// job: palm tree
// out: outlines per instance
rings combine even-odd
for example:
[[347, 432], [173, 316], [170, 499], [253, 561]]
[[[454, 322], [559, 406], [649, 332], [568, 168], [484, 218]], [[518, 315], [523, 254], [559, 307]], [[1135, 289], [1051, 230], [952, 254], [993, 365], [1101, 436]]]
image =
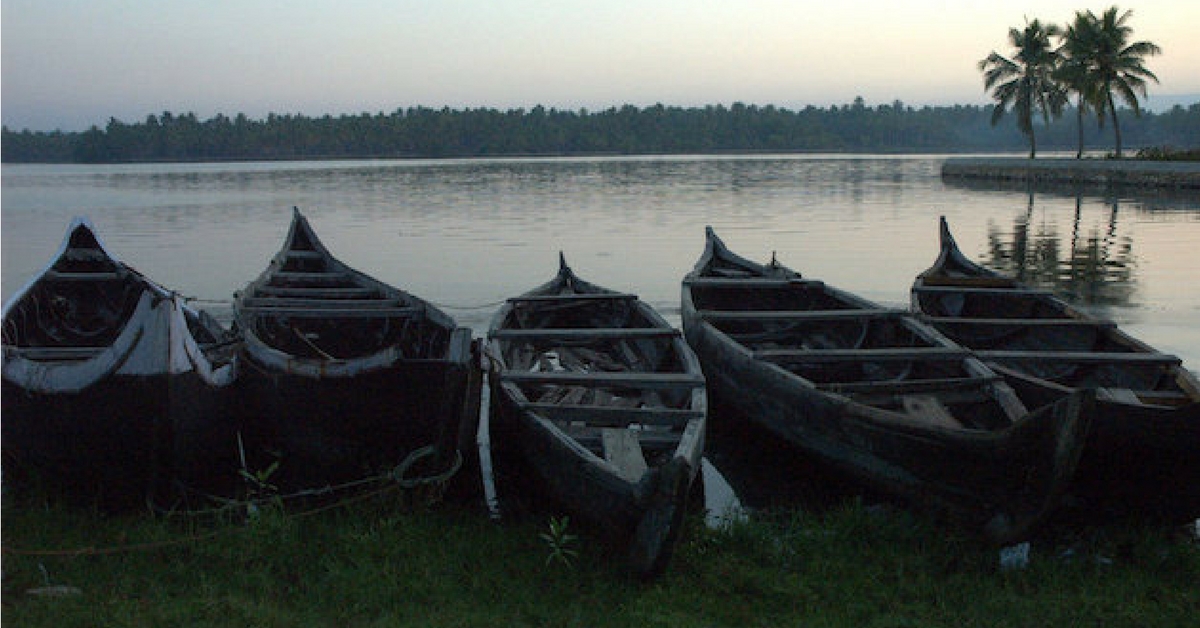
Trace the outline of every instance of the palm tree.
[[1010, 105], [1017, 117], [1017, 128], [1030, 138], [1030, 159], [1036, 156], [1036, 140], [1033, 122], [1035, 113], [1040, 111], [1046, 124], [1052, 115], [1059, 115], [1067, 99], [1065, 89], [1053, 78], [1059, 54], [1051, 45], [1050, 39], [1061, 34], [1059, 27], [1053, 24], [1044, 25], [1035, 18], [1022, 30], [1010, 28], [1008, 35], [1009, 42], [1017, 51], [1011, 60], [993, 51], [977, 65], [984, 72], [985, 90], [994, 88], [992, 95], [996, 101], [991, 122], [996, 125]]
[[1089, 108], [1096, 111], [1101, 122], [1100, 112], [1105, 110], [1104, 98], [1094, 69], [1097, 64], [1096, 58], [1099, 47], [1099, 21], [1093, 13], [1080, 11], [1075, 14], [1075, 21], [1068, 26], [1062, 36], [1062, 44], [1058, 50], [1060, 61], [1055, 76], [1065, 87], [1078, 95], [1077, 106], [1077, 122], [1078, 142], [1077, 159], [1082, 157], [1084, 145], [1083, 119]]
[[1121, 137], [1114, 97], [1114, 92], [1140, 116], [1137, 92], [1146, 97], [1146, 78], [1158, 82], [1157, 78], [1145, 65], [1144, 57], [1160, 54], [1162, 50], [1156, 45], [1147, 41], [1128, 43], [1133, 29], [1126, 24], [1132, 15], [1132, 9], [1118, 15], [1119, 9], [1114, 5], [1105, 11], [1101, 17], [1092, 16], [1096, 21], [1097, 36], [1093, 74], [1100, 90], [1102, 108], [1098, 112], [1102, 119], [1107, 112], [1111, 115], [1115, 135], [1116, 157], [1120, 158], [1122, 154]]

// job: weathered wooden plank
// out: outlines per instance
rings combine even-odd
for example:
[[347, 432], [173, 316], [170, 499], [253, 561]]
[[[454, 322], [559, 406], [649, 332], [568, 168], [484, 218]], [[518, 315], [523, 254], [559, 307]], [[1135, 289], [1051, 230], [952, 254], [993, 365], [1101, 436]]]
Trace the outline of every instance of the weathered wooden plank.
[[956, 276], [934, 275], [926, 275], [921, 277], [923, 284], [929, 286], [948, 286], [961, 287], [965, 286], [999, 288], [1010, 288], [1015, 286], [1016, 282], [1009, 278], [994, 276]]
[[97, 249], [66, 249], [61, 256], [64, 259], [75, 261], [96, 262], [106, 262], [112, 260], [104, 251]]
[[543, 329], [503, 329], [495, 330], [489, 333], [490, 338], [505, 339], [538, 339], [553, 340], [562, 339], [566, 340], [575, 339], [625, 339], [648, 338], [669, 338], [679, 336], [679, 331], [671, 328], [589, 328]]
[[243, 306], [254, 308], [284, 308], [341, 309], [394, 309], [402, 303], [397, 298], [375, 299], [355, 299], [283, 297], [249, 297], [243, 300]]
[[768, 287], [787, 287], [818, 288], [823, 287], [824, 283], [817, 280], [756, 277], [746, 278], [702, 277], [685, 278], [684, 285], [698, 287], [715, 287], [719, 288], [738, 287], [753, 287], [757, 288]]
[[508, 298], [508, 303], [529, 303], [583, 301], [593, 301], [616, 300], [620, 301], [635, 300], [638, 298], [636, 294], [620, 293], [586, 293], [584, 294], [564, 294], [542, 295], [526, 295]]
[[631, 424], [662, 425], [681, 426], [694, 419], [703, 418], [704, 412], [696, 410], [658, 407], [622, 407], [598, 405], [568, 405], [548, 403], [524, 402], [519, 405], [524, 410], [536, 412], [552, 420], [579, 421], [598, 427], [626, 427]]
[[814, 310], [786, 310], [764, 311], [738, 310], [699, 310], [699, 317], [711, 322], [732, 321], [833, 321], [847, 319], [857, 320], [862, 319], [891, 318], [912, 315], [903, 309], [874, 309]]
[[302, 280], [306, 281], [313, 280], [344, 280], [349, 277], [346, 273], [334, 271], [326, 272], [312, 272], [290, 271], [278, 270], [271, 275], [276, 278], [292, 280]]
[[850, 394], [859, 393], [882, 394], [912, 394], [924, 392], [944, 392], [956, 390], [978, 389], [999, 381], [1001, 377], [994, 376], [980, 377], [943, 378], [870, 381], [823, 383], [815, 385], [818, 389], [830, 392]]
[[639, 481], [648, 468], [637, 437], [631, 430], [616, 428], [606, 428], [601, 430], [601, 439], [606, 460], [614, 465], [622, 478], [630, 482], [635, 482]]
[[65, 272], [61, 271], [47, 270], [42, 276], [48, 279], [59, 280], [82, 281], [107, 281], [121, 279], [124, 273], [116, 272]]
[[1107, 320], [1068, 318], [982, 318], [922, 316], [920, 320], [939, 326], [979, 326], [983, 325], [1000, 326], [1047, 327], [1079, 327], [1112, 328], [1118, 327], [1115, 322]]
[[10, 345], [4, 345], [4, 351], [31, 360], [74, 360], [89, 359], [98, 355], [105, 350], [105, 347], [22, 347]]
[[633, 388], [656, 389], [696, 388], [704, 386], [705, 381], [703, 377], [687, 373], [606, 372], [600, 373], [591, 373], [571, 371], [545, 372], [505, 371], [500, 374], [501, 381], [528, 384], [559, 384], [590, 387], [616, 386]]
[[287, 316], [301, 318], [387, 318], [411, 316], [421, 312], [421, 308], [411, 307], [367, 308], [333, 307], [311, 308], [307, 307], [241, 307], [239, 311], [250, 314], [272, 316]]
[[959, 293], [997, 295], [1032, 296], [1053, 296], [1053, 292], [1034, 288], [1007, 288], [966, 286], [914, 285], [913, 290], [918, 292], [941, 293]]
[[287, 258], [296, 259], [324, 259], [326, 256], [320, 252], [313, 250], [286, 250], [284, 253]]
[[361, 287], [303, 287], [263, 285], [256, 288], [256, 294], [283, 297], [328, 298], [332, 299], [339, 298], [351, 299], [360, 298], [368, 298], [382, 295], [379, 290]]
[[1177, 365], [1182, 363], [1179, 357], [1170, 354], [1139, 352], [1094, 352], [1080, 351], [1076, 352], [1060, 351], [1026, 351], [1004, 350], [990, 350], [976, 352], [980, 358], [990, 360], [1023, 360], [1053, 362], [1102, 363], [1107, 362], [1124, 363], [1171, 364]]
[[754, 358], [769, 361], [818, 363], [829, 362], [860, 361], [864, 362], [883, 361], [936, 360], [957, 360], [967, 358], [970, 354], [967, 350], [955, 347], [943, 347], [911, 348], [856, 349], [767, 349], [755, 351]]

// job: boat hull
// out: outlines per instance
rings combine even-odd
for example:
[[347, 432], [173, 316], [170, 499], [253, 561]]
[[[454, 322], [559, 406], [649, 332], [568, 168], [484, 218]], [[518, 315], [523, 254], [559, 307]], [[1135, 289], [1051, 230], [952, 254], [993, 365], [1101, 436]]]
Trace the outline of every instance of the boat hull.
[[935, 430], [923, 426], [898, 424], [870, 408], [801, 384], [790, 373], [752, 358], [726, 342], [684, 308], [685, 335], [703, 365], [710, 393], [720, 404], [734, 409], [730, 419], [749, 421], [803, 452], [874, 488], [897, 497], [924, 510], [959, 521], [965, 527], [981, 529], [999, 543], [1024, 537], [1052, 511], [1077, 461], [1081, 439], [1086, 430], [1081, 418], [1082, 406], [1091, 400], [1079, 397], [1050, 406], [1002, 432]]
[[247, 367], [238, 385], [243, 399], [249, 400], [242, 419], [248, 471], [255, 474], [278, 461], [278, 470], [267, 479], [284, 493], [333, 485], [391, 474], [411, 455], [427, 445], [437, 447], [433, 456], [407, 472], [411, 475], [440, 473], [460, 464], [459, 453], [473, 451], [480, 377], [477, 359], [459, 362], [425, 361], [402, 362], [351, 377], [322, 379]]
[[77, 393], [42, 393], [30, 391], [5, 380], [3, 384], [3, 409], [4, 481], [7, 486], [35, 486], [49, 493], [59, 493], [75, 501], [89, 502], [105, 508], [122, 509], [143, 505], [147, 498], [169, 486], [173, 440], [171, 431], [168, 375], [153, 376], [111, 376]]

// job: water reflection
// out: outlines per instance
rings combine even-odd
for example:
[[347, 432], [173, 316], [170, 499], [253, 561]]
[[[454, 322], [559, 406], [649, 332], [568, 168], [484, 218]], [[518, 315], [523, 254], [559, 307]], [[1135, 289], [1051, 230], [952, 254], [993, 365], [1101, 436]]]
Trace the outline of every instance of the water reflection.
[[1106, 306], [1128, 306], [1138, 287], [1132, 237], [1119, 233], [1120, 202], [1113, 199], [1103, 229], [1083, 225], [1083, 197], [1077, 196], [1069, 234], [1062, 234], [1055, 223], [1035, 221], [1035, 193], [1029, 192], [1027, 210], [1015, 217], [1011, 228], [1000, 228], [990, 221], [988, 227], [988, 249], [985, 265], [1026, 283], [1049, 288], [1082, 303]]

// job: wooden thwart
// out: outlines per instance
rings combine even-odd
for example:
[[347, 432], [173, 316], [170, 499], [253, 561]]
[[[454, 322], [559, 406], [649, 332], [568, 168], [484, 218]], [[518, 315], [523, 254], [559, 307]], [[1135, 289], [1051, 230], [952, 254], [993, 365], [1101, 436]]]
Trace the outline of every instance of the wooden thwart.
[[985, 377], [943, 378], [894, 380], [825, 383], [816, 385], [818, 389], [830, 392], [850, 394], [856, 393], [879, 394], [910, 394], [924, 392], [942, 392], [954, 390], [963, 390], [978, 389], [999, 381], [1001, 377], [993, 375]]
[[337, 299], [351, 299], [376, 297], [381, 295], [380, 291], [372, 288], [354, 287], [325, 287], [321, 288], [263, 285], [256, 289], [256, 294], [280, 297], [320, 298]]
[[1054, 327], [1117, 328], [1116, 322], [1105, 320], [1069, 318], [986, 318], [927, 316], [922, 316], [921, 320], [938, 326], [978, 326], [987, 325], [991, 326]]
[[637, 435], [632, 430], [617, 428], [606, 428], [601, 430], [601, 439], [606, 460], [616, 467], [620, 476], [627, 481], [638, 482], [648, 469]]
[[516, 296], [506, 300], [510, 303], [564, 302], [585, 301], [595, 301], [614, 300], [621, 301], [638, 299], [637, 295], [624, 293], [572, 293], [570, 294], [533, 295]]
[[544, 339], [548, 340], [563, 339], [623, 339], [673, 337], [679, 336], [678, 330], [667, 328], [589, 328], [549, 329], [542, 328], [538, 329], [501, 329], [492, 331], [489, 335], [493, 338], [510, 339]]
[[913, 286], [913, 291], [935, 293], [956, 293], [1023, 296], [1053, 296], [1052, 292], [1044, 290], [1031, 288], [1010, 288], [988, 287], [960, 286], [921, 285]]
[[501, 381], [529, 384], [563, 384], [598, 387], [615, 386], [650, 389], [698, 388], [704, 386], [705, 380], [701, 376], [685, 373], [660, 373], [614, 372], [592, 373], [569, 371], [547, 372], [504, 371], [500, 375]]
[[7, 345], [3, 347], [6, 353], [11, 352], [21, 357], [32, 360], [76, 360], [89, 359], [98, 355], [106, 349], [106, 347], [20, 347]]
[[1160, 364], [1181, 364], [1180, 358], [1171, 354], [1143, 352], [1091, 352], [1083, 351], [1079, 352], [1057, 351], [1020, 351], [990, 350], [976, 352], [980, 358], [990, 360], [1023, 360], [1051, 362], [1101, 363], [1110, 362]]
[[759, 360], [814, 363], [857, 361], [869, 362], [874, 361], [943, 360], [957, 360], [969, 357], [970, 353], [966, 350], [954, 347], [930, 347], [926, 348], [837, 349], [769, 349], [754, 351], [754, 357]]
[[842, 310], [779, 310], [767, 311], [699, 310], [698, 315], [709, 322], [728, 321], [829, 321], [845, 319], [856, 320], [860, 319], [889, 318], [909, 316], [909, 312], [893, 309], [846, 309]]
[[298, 318], [387, 318], [411, 316], [421, 312], [421, 308], [409, 307], [364, 308], [346, 307], [325, 307], [321, 308], [303, 307], [242, 307], [241, 311], [248, 314], [271, 316], [286, 316]]
[[341, 309], [394, 309], [400, 305], [400, 301], [396, 298], [380, 299], [340, 299], [289, 297], [250, 297], [243, 300], [243, 306], [253, 308], [284, 308]]
[[55, 280], [88, 281], [108, 281], [121, 279], [124, 274], [117, 272], [65, 272], [61, 271], [47, 270], [43, 275], [44, 278]]
[[949, 276], [934, 274], [929, 275], [921, 275], [920, 278], [925, 286], [951, 286], [960, 288], [965, 286], [985, 288], [1012, 288], [1017, 284], [1010, 278], [987, 276]]
[[796, 278], [792, 279], [784, 279], [760, 277], [742, 278], [707, 277], [694, 277], [685, 279], [683, 283], [687, 286], [704, 287], [782, 287], [820, 288], [824, 285], [821, 281]]

